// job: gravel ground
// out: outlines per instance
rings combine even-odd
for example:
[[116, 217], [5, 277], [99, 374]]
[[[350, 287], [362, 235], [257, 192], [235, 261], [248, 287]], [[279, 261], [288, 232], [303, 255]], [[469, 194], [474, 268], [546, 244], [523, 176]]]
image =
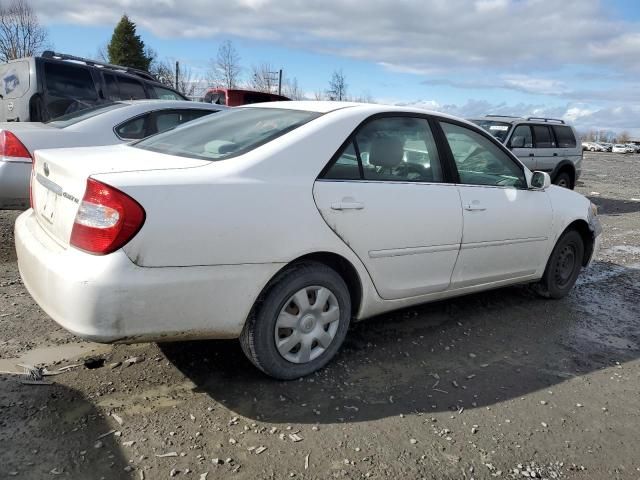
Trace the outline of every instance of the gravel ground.
[[[48, 379], [52, 385], [24, 385], [16, 375], [0, 374], [0, 478], [34, 479], [53, 478], [91, 479], [232, 478], [242, 479], [407, 478], [449, 479], [494, 478], [640, 479], [640, 186], [640, 155], [586, 154], [584, 174], [577, 189], [599, 205], [606, 238], [596, 263], [582, 274], [572, 294], [560, 301], [540, 300], [525, 287], [514, 287], [399, 311], [354, 326], [340, 355], [327, 369], [300, 381], [279, 382], [268, 379], [251, 367], [234, 340], [124, 346], [99, 346], [80, 341], [57, 326], [33, 302], [22, 286], [16, 267], [12, 233], [16, 212], [0, 212], [0, 370], [14, 369], [15, 362], [43, 363], [52, 371], [64, 365], [82, 364]], [[89, 355], [95, 358], [91, 370], [82, 363]]]

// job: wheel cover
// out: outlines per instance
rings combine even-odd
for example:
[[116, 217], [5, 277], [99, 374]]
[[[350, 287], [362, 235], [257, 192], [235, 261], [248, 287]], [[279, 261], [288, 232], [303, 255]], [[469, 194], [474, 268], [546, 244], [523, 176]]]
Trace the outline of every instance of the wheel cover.
[[340, 309], [336, 297], [328, 288], [320, 286], [307, 286], [294, 294], [285, 303], [277, 318], [275, 326], [275, 343], [278, 351], [284, 359], [297, 364], [307, 363], [317, 358], [329, 348], [338, 330], [340, 322]]
[[577, 260], [576, 247], [572, 244], [564, 246], [559, 252], [554, 271], [555, 273], [555, 279], [556, 285], [560, 288], [565, 287], [569, 282], [575, 270]]

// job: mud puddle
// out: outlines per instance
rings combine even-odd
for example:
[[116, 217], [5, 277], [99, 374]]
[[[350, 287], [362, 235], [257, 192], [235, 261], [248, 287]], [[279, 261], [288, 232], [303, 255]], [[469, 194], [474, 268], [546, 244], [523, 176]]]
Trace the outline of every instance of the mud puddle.
[[84, 343], [74, 343], [36, 348], [31, 350], [16, 358], [0, 359], [0, 371], [15, 371], [17, 364], [40, 365], [49, 365], [58, 362], [67, 361], [88, 355], [96, 355], [105, 353], [110, 351], [113, 346], [109, 345], [82, 342]]

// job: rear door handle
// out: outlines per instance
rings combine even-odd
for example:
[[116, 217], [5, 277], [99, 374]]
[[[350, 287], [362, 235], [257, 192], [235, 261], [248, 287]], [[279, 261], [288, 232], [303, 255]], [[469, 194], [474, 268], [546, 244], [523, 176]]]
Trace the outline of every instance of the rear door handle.
[[334, 210], [360, 210], [364, 208], [364, 203], [355, 201], [344, 201], [342, 202], [336, 202], [331, 204], [331, 208]]
[[469, 211], [484, 211], [487, 209], [478, 204], [468, 204], [463, 206], [464, 210]]
[[530, 157], [535, 157], [535, 154], [534, 153], [530, 153], [529, 156]]

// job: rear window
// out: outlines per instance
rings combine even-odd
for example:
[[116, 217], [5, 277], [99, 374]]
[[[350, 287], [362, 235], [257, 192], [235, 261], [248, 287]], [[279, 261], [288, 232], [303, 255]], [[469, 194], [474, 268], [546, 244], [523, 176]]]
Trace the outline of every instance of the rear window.
[[558, 144], [558, 148], [575, 148], [577, 143], [576, 144], [576, 139], [571, 128], [567, 126], [553, 126], [553, 127]]
[[532, 126], [535, 138], [536, 148], [555, 148], [556, 146], [550, 130], [548, 126], [534, 125]]
[[94, 83], [89, 70], [85, 67], [68, 64], [46, 62], [44, 67], [46, 87], [48, 92], [53, 95], [77, 99], [90, 100], [97, 100], [97, 94]]
[[122, 103], [107, 103], [66, 114], [44, 123], [57, 128], [64, 128], [75, 124], [103, 113], [109, 111], [124, 107], [126, 105]]
[[185, 99], [175, 92], [169, 89], [154, 85], [151, 86], [155, 94], [158, 99], [169, 100], [183, 100]]
[[146, 98], [146, 94], [142, 83], [132, 79], [126, 77], [120, 76], [118, 79], [120, 94], [122, 99], [127, 100], [144, 99]]
[[136, 143], [134, 147], [166, 154], [217, 161], [244, 154], [285, 134], [318, 117], [319, 113], [313, 112], [278, 109], [254, 108], [238, 108], [208, 116], [170, 131], [156, 135]]

